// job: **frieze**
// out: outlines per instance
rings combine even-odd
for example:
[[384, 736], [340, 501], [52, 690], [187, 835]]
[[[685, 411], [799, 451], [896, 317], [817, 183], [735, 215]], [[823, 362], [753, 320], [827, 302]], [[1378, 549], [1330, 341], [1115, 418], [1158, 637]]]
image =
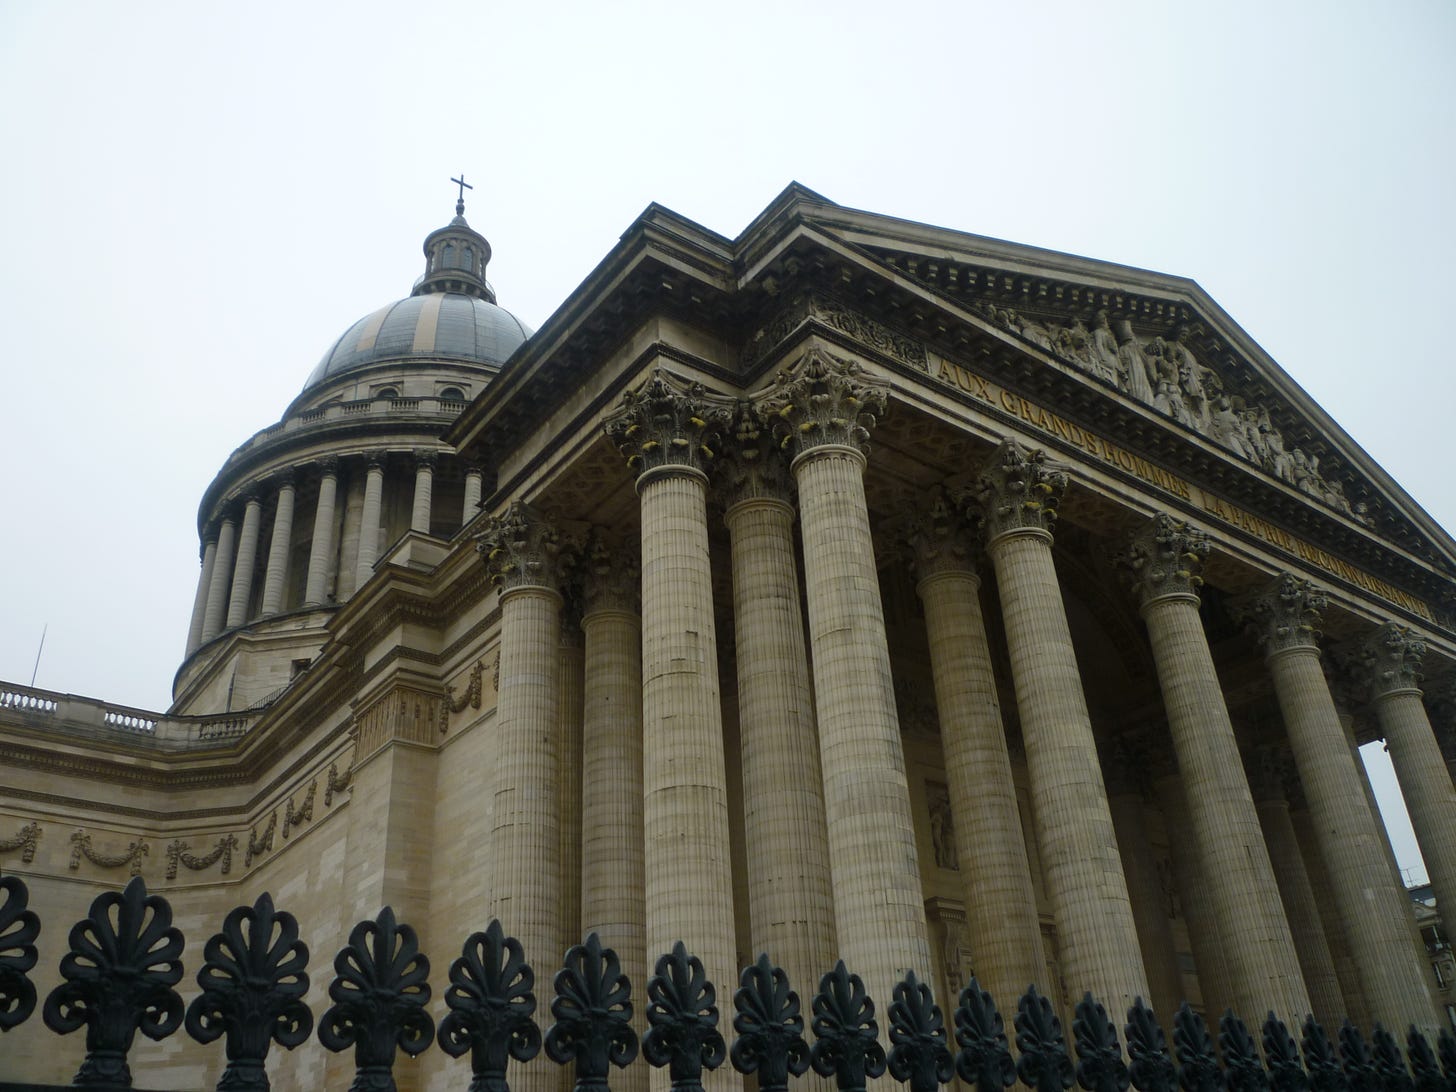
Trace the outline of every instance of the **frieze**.
[[166, 850], [167, 862], [165, 876], [166, 880], [175, 880], [179, 870], [179, 865], [193, 871], [202, 871], [221, 861], [220, 874], [225, 875], [230, 873], [233, 853], [240, 841], [235, 835], [227, 834], [220, 839], [211, 851], [199, 856], [189, 853], [190, 845], [186, 840], [176, 839], [169, 843]]
[[397, 740], [430, 745], [436, 744], [442, 708], [446, 699], [442, 695], [400, 686], [392, 689], [361, 711], [356, 712], [355, 721], [358, 732], [357, 757], [368, 757], [387, 743]]
[[929, 371], [928, 352], [923, 343], [829, 297], [809, 294], [797, 297], [749, 340], [742, 353], [745, 370], [754, 366], [767, 356], [801, 325], [812, 320], [843, 333], [865, 347], [923, 371]]
[[245, 867], [250, 867], [253, 861], [274, 848], [274, 837], [277, 825], [277, 811], [270, 812], [268, 823], [260, 834], [256, 829], [250, 829], [248, 845], [245, 856]]
[[292, 828], [312, 820], [318, 779], [314, 778], [309, 785], [301, 805], [296, 810], [291, 794], [286, 802], [284, 819], [282, 827], [282, 835], [285, 841], [289, 839]]
[[29, 865], [33, 862], [42, 832], [40, 825], [33, 820], [24, 824], [13, 838], [0, 839], [0, 855], [20, 850], [22, 863]]
[[82, 828], [78, 828], [70, 835], [71, 853], [69, 867], [70, 871], [78, 871], [83, 858], [97, 867], [110, 869], [128, 866], [130, 875], [137, 876], [141, 873], [143, 859], [149, 855], [150, 845], [144, 838], [130, 842], [124, 852], [112, 854], [102, 852], [94, 848], [90, 834]]
[[440, 733], [444, 736], [448, 731], [450, 715], [463, 712], [467, 707], [479, 710], [481, 706], [483, 687], [484, 661], [479, 659], [472, 666], [465, 689], [457, 701], [453, 686], [447, 684], [445, 688], [445, 696], [440, 708]]
[[326, 777], [324, 807], [331, 807], [334, 799], [335, 795], [351, 789], [354, 771], [352, 763], [340, 773], [337, 762], [330, 764]]

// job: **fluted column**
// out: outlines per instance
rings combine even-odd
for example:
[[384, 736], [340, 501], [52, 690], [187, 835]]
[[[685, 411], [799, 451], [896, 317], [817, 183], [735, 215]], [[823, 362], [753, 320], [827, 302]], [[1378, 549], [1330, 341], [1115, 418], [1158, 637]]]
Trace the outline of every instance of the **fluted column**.
[[236, 560], [234, 564], [232, 584], [229, 595], [226, 625], [229, 629], [241, 626], [247, 621], [257, 552], [261, 529], [261, 502], [257, 494], [247, 494], [245, 498], [245, 511], [241, 530], [239, 534]]
[[1154, 783], [1169, 839], [1170, 861], [1198, 978], [1204, 1013], [1214, 1020], [1230, 1005], [1228, 979], [1223, 950], [1207, 891], [1216, 880], [1206, 874], [1192, 837], [1187, 802], [1173, 756], [1169, 753], [1157, 764]]
[[477, 466], [468, 466], [465, 471], [464, 484], [464, 495], [462, 509], [462, 526], [468, 524], [477, 515], [481, 500], [483, 475], [481, 469]]
[[222, 631], [227, 609], [228, 592], [231, 585], [234, 557], [236, 526], [232, 515], [222, 518], [218, 531], [217, 546], [205, 612], [201, 639], [203, 643], [211, 640]]
[[[603, 944], [616, 950], [624, 972], [633, 983], [646, 982], [649, 970], [646, 940], [643, 795], [642, 630], [638, 604], [641, 577], [637, 549], [596, 537], [591, 545], [584, 563], [584, 677], [582, 774], [581, 935], [598, 932]], [[644, 1067], [633, 1064], [612, 1079], [625, 1092], [640, 1092], [648, 1086]], [[634, 1008], [634, 1028], [645, 1030], [643, 1007]]]
[[727, 787], [707, 525], [705, 463], [711, 455], [714, 432], [726, 422], [727, 409], [701, 388], [658, 369], [643, 386], [627, 393], [606, 428], [638, 474], [641, 520], [642, 710], [644, 730], [644, 808], [647, 946], [650, 953], [667, 952], [678, 939], [699, 956], [712, 982], [732, 982], [736, 976]]
[[1405, 627], [1388, 622], [1362, 644], [1358, 657], [1412, 824], [1438, 906], [1456, 907], [1456, 788], [1448, 773], [1419, 690], [1420, 668], [1426, 649], [1425, 644]]
[[384, 476], [384, 456], [380, 454], [369, 457], [367, 465], [367, 474], [356, 555], [353, 592], [357, 592], [372, 576], [374, 564], [378, 557]]
[[1449, 776], [1456, 785], [1456, 680], [1449, 676], [1437, 683], [1426, 687], [1425, 700], [1432, 728]]
[[1250, 1021], [1271, 1010], [1287, 1022], [1297, 1023], [1311, 1008], [1298, 958], [1199, 611], [1202, 564], [1211, 547], [1205, 534], [1170, 516], [1160, 513], [1134, 536], [1119, 560], [1138, 600], [1147, 630], [1189, 810], [1192, 836], [1207, 873], [1217, 879], [1207, 890], [1224, 952], [1232, 1008]]
[[217, 554], [217, 531], [210, 531], [205, 538], [198, 585], [196, 590], [186, 646], [186, 655], [190, 656], [201, 644], [207, 604]]
[[500, 597], [499, 693], [495, 725], [495, 745], [489, 770], [492, 830], [487, 859], [487, 903], [482, 916], [497, 916], [508, 933], [516, 936], [539, 963], [557, 951], [562, 934], [561, 909], [559, 768], [560, 762], [560, 544], [556, 530], [528, 506], [518, 501], [502, 516], [492, 519], [477, 541]]
[[1158, 1015], [1167, 1020], [1184, 1000], [1184, 991], [1169, 914], [1168, 899], [1147, 835], [1147, 805], [1152, 786], [1144, 747], [1125, 737], [1112, 745], [1110, 759], [1103, 767], [1109, 794], [1109, 805], [1133, 910], [1134, 922], [1151, 992], [1150, 1001]]
[[1250, 787], [1298, 955], [1313, 1014], [1324, 1029], [1339, 1027], [1347, 1015], [1337, 974], [1291, 815], [1283, 784], [1292, 774], [1286, 754], [1264, 746], [1253, 758]]
[[813, 670], [839, 951], [881, 1006], [907, 969], [928, 981], [931, 965], [916, 844], [863, 478], [869, 427], [886, 406], [887, 390], [864, 375], [858, 365], [812, 348], [768, 392], [763, 412], [778, 419], [794, 455], [791, 467], [798, 487]]
[[1250, 601], [1246, 609], [1262, 642], [1319, 845], [1328, 872], [1341, 926], [1350, 947], [1370, 1017], [1388, 1027], [1431, 1026], [1435, 1012], [1426, 980], [1429, 969], [1419, 964], [1408, 936], [1406, 894], [1395, 885], [1382, 857], [1377, 830], [1364, 800], [1354, 757], [1348, 747], [1320, 664], [1317, 624], [1327, 599], [1307, 581], [1283, 573], [1266, 592]]
[[981, 606], [972, 529], [942, 489], [927, 495], [904, 527], [918, 581], [916, 589], [923, 605], [968, 936], [977, 980], [1002, 1004], [1009, 1004], [1033, 982], [1046, 991], [1045, 967], [1036, 902]]
[[790, 982], [807, 988], [833, 964], [835, 932], [825, 805], [794, 548], [794, 511], [788, 500], [787, 467], [754, 409], [744, 406], [734, 424], [733, 439], [720, 462], [718, 482], [727, 506], [725, 517], [731, 542], [745, 847], [751, 866], [747, 879], [752, 953], [767, 952], [788, 973]]
[[1290, 795], [1290, 817], [1339, 984], [1345, 1016], [1362, 1029], [1372, 1023], [1362, 990], [1360, 978], [1333, 894], [1334, 888], [1320, 850], [1319, 840], [1301, 788], [1292, 782], [1286, 790]]
[[304, 604], [310, 607], [324, 603], [327, 595], [327, 580], [335, 549], [335, 534], [338, 458], [328, 457], [321, 462], [321, 477], [312, 533]]
[[557, 948], [561, 951], [583, 938], [579, 935], [582, 900], [582, 785], [584, 686], [584, 655], [580, 597], [573, 592], [566, 599], [561, 614], [558, 674], [559, 697], [558, 701], [560, 753], [558, 775], [560, 805], [561, 935]]
[[410, 528], [425, 535], [430, 533], [433, 480], [433, 476], [438, 457], [435, 452], [417, 452], [415, 457], [416, 469]]
[[288, 574], [295, 500], [295, 486], [291, 470], [283, 476], [280, 481], [268, 558], [265, 573], [265, 581], [260, 615], [267, 616], [278, 613], [282, 608]]
[[1066, 483], [1065, 474], [1045, 463], [1043, 452], [1026, 450], [1009, 438], [998, 447], [981, 474], [976, 490], [987, 522], [987, 550], [995, 570], [1027, 758], [1038, 840], [1047, 891], [1054, 909], [1063, 970], [1073, 991], [1091, 990], [1110, 1011], [1123, 1011], [1149, 992], [1091, 724], [1051, 550], [1055, 506]]

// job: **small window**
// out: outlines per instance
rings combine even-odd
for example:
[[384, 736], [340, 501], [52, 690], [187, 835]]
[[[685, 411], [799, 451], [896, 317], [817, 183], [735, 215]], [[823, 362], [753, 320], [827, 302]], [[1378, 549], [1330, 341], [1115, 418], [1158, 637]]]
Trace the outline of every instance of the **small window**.
[[453, 401], [462, 402], [466, 400], [463, 390], [459, 387], [449, 386], [441, 389], [439, 393], [439, 399], [446, 401]]
[[396, 399], [400, 396], [398, 388], [391, 386], [385, 386], [378, 389], [375, 393], [374, 397], [384, 399]]

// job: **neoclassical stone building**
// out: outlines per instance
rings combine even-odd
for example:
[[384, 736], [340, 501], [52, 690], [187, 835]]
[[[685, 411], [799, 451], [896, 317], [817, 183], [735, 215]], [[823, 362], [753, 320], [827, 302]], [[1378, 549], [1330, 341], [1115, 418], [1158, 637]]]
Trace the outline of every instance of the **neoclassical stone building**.
[[[153, 713], [0, 685], [0, 869], [25, 875], [44, 918], [41, 988], [50, 986], [62, 935], [98, 891], [141, 873], [199, 944], [229, 908], [266, 890], [304, 922], [321, 1009], [329, 959], [354, 922], [388, 904], [417, 928], [440, 973], [468, 933], [497, 915], [543, 971], [588, 930], [614, 946], [637, 983], [653, 957], [683, 938], [727, 996], [737, 968], [766, 950], [805, 991], [841, 956], [883, 1005], [907, 968], [948, 998], [973, 975], [1006, 1006], [1031, 982], [1066, 1007], [1088, 989], [1114, 1009], [1141, 995], [1167, 1014], [1185, 997], [1207, 1010], [1433, 1027], [1450, 1018], [1452, 997], [1436, 987], [1355, 747], [1376, 737], [1387, 741], [1440, 906], [1456, 906], [1456, 544], [1191, 281], [845, 209], [795, 184], [733, 240], [653, 205], [534, 336], [500, 308], [484, 275], [490, 246], [458, 216], [426, 240], [427, 270], [410, 297], [361, 319], [336, 342], [281, 420], [237, 449], [202, 500], [199, 586], [171, 711]], [[213, 1077], [218, 1055], [172, 1040], [134, 1055], [140, 1084], [185, 1089]], [[76, 1067], [37, 1026], [5, 1041], [22, 1077], [64, 1080]], [[285, 1087], [343, 1086], [349, 1066], [312, 1046], [272, 1060]], [[433, 1052], [407, 1071], [414, 1087], [446, 1087], [448, 1060]], [[534, 1088], [556, 1080], [543, 1061], [517, 1079]], [[646, 1087], [638, 1066], [619, 1085]]]

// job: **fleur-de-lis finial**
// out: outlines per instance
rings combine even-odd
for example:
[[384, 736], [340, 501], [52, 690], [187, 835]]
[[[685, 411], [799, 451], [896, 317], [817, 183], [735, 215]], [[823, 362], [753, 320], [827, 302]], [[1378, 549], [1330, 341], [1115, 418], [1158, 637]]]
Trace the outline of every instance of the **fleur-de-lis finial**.
[[809, 1068], [809, 1048], [803, 1037], [804, 1023], [798, 995], [790, 988], [786, 972], [770, 963], [767, 954], [761, 954], [756, 962], [741, 972], [739, 989], [734, 994], [735, 1010], [734, 1027], [737, 1035], [730, 1052], [732, 1064], [739, 1073], [758, 1075], [760, 1092], [786, 1092], [789, 1075], [800, 1076]]
[[27, 974], [37, 963], [36, 941], [40, 930], [39, 918], [28, 907], [28, 890], [23, 880], [15, 876], [0, 877], [0, 944], [0, 1032], [16, 1027], [32, 1014], [36, 1001], [36, 989]]
[[820, 1076], [835, 1076], [839, 1092], [864, 1092], [867, 1079], [883, 1075], [886, 1065], [886, 1055], [878, 1040], [878, 1026], [874, 1017], [874, 1004], [867, 994], [860, 976], [851, 974], [841, 959], [834, 970], [824, 975], [812, 1004], [815, 1041], [811, 1049], [811, 1065]]
[[912, 969], [895, 987], [889, 1012], [891, 1049], [888, 1056], [888, 1070], [896, 1080], [908, 1084], [911, 1092], [936, 1092], [940, 1085], [949, 1083], [954, 1075], [954, 1063], [947, 1046], [947, 1033], [941, 1011], [934, 1001], [930, 986], [919, 982]]
[[631, 983], [622, 972], [614, 950], [602, 947], [597, 933], [591, 933], [584, 944], [575, 945], [567, 951], [563, 968], [556, 973], [553, 984], [556, 995], [550, 1008], [555, 1022], [546, 1034], [545, 1043], [546, 1054], [560, 1065], [575, 1061], [576, 1073], [575, 1092], [607, 1092], [609, 1065], [624, 1067], [636, 1057], [639, 1043], [629, 1024], [632, 1016]]
[[1002, 1020], [989, 993], [982, 990], [977, 979], [973, 977], [961, 993], [955, 1017], [956, 1036], [960, 1049], [956, 1058], [956, 1068], [961, 1080], [975, 1084], [978, 1092], [996, 1092], [1015, 1083], [1016, 1074]]
[[717, 1029], [718, 1016], [713, 985], [706, 977], [701, 961], [688, 953], [683, 943], [678, 941], [671, 952], [660, 957], [646, 989], [649, 1001], [646, 1012], [649, 1028], [642, 1040], [643, 1057], [654, 1067], [668, 1066], [673, 1089], [683, 1092], [702, 1092], [701, 1077], [703, 1069], [716, 1069], [726, 1057], [726, 1043]]
[[521, 942], [506, 935], [498, 920], [493, 919], [485, 932], [472, 933], [464, 943], [461, 956], [452, 963], [444, 999], [450, 1011], [440, 1023], [438, 1038], [442, 1049], [455, 1058], [470, 1050], [474, 1074], [469, 1092], [510, 1092], [505, 1074], [511, 1057], [523, 1063], [535, 1057], [541, 1048], [541, 1034], [532, 1016], [536, 1007], [533, 970], [525, 961]]

